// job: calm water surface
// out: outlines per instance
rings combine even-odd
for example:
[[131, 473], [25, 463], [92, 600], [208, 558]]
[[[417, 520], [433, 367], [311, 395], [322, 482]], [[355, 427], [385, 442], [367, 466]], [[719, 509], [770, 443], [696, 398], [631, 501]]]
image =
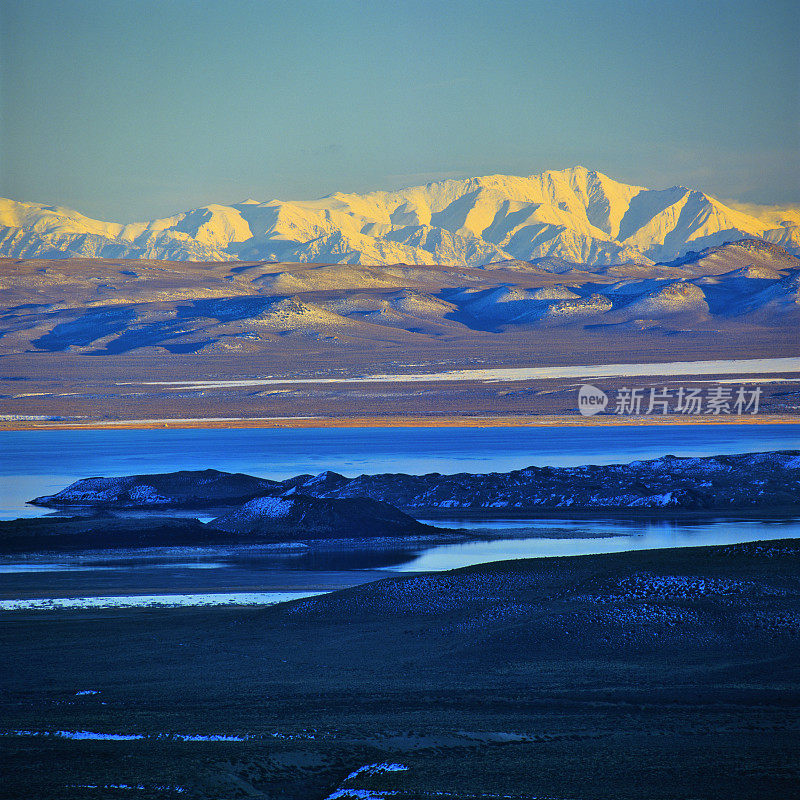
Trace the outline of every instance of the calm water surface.
[[[500, 539], [434, 546], [419, 553], [414, 559], [391, 568], [400, 571], [440, 571], [500, 560], [537, 557], [566, 556], [620, 552], [634, 550], [715, 545], [784, 538], [800, 538], [800, 519], [721, 519], [657, 521], [635, 520], [614, 521], [531, 520], [521, 532], [525, 535], [517, 538]], [[506, 521], [497, 527], [491, 519], [478, 520], [440, 519], [433, 524], [456, 527], [468, 527], [474, 530], [519, 529], [520, 520]]]
[[58, 557], [0, 558], [0, 600], [42, 597], [76, 597], [179, 594], [187, 596], [214, 593], [247, 592], [328, 591], [379, 579], [389, 574], [440, 571], [494, 561], [536, 557], [564, 556], [658, 548], [695, 546], [800, 537], [800, 519], [735, 519], [662, 521], [626, 520], [514, 520], [497, 526], [492, 518], [436, 519], [438, 525], [469, 527], [487, 538], [446, 545], [411, 544], [407, 546], [351, 548], [325, 551], [299, 548], [271, 552], [256, 548], [241, 547], [163, 552], [97, 553]]

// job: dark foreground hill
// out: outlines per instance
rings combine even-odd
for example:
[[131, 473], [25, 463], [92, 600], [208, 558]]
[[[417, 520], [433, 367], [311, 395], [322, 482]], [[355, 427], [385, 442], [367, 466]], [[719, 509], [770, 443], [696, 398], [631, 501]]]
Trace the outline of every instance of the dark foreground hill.
[[10, 521], [0, 521], [0, 554], [47, 552], [51, 553], [87, 550], [121, 549], [151, 547], [181, 547], [228, 544], [236, 539], [229, 534], [216, 530], [194, 519], [164, 517], [132, 518], [119, 518], [107, 516], [99, 516], [94, 518], [78, 517], [24, 518]]
[[250, 495], [290, 496], [296, 493], [321, 498], [366, 498], [406, 509], [434, 508], [497, 509], [505, 511], [612, 511], [622, 513], [652, 510], [793, 512], [800, 510], [800, 451], [773, 452], [684, 458], [671, 456], [626, 464], [571, 467], [531, 467], [504, 473], [442, 475], [436, 472], [420, 476], [401, 474], [362, 475], [353, 479], [328, 471], [317, 476], [301, 475], [281, 482], [211, 471], [132, 476], [127, 478], [93, 478], [79, 481], [52, 496], [35, 498], [31, 503], [55, 507], [81, 506], [93, 508], [203, 508], [235, 503], [234, 498]]
[[138, 798], [395, 798], [399, 800], [579, 798], [602, 800], [734, 800], [793, 797], [800, 772], [800, 541], [788, 540], [739, 545], [495, 563], [446, 573], [397, 578], [273, 608], [242, 608], [69, 612], [17, 612], [0, 617], [0, 646], [9, 665], [0, 678], [3, 798], [89, 798], [123, 795], [119, 786], [137, 786]]

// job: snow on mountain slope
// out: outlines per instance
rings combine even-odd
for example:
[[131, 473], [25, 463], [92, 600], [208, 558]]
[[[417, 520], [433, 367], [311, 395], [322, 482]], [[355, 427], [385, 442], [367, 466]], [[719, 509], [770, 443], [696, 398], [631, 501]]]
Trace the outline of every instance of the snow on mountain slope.
[[286, 350], [315, 340], [340, 347], [433, 342], [512, 331], [518, 327], [617, 326], [624, 331], [660, 325], [672, 331], [725, 327], [733, 323], [785, 332], [789, 342], [800, 321], [800, 260], [779, 247], [757, 240], [746, 240], [687, 255], [678, 266], [625, 265], [588, 271], [582, 264], [556, 274], [513, 262], [487, 269], [463, 267], [229, 263], [216, 264], [92, 259], [6, 261], [0, 279], [7, 312], [0, 320], [0, 354], [40, 351], [102, 354], [141, 353], [256, 353], [279, 345]]
[[755, 218], [768, 228], [763, 238], [796, 254], [800, 253], [800, 206], [764, 206], [726, 201], [726, 205], [737, 211]]
[[737, 266], [743, 269], [764, 269], [768, 271], [779, 271], [785, 269], [797, 269], [797, 255], [792, 255], [782, 247], [764, 241], [754, 240], [741, 240], [721, 246], [707, 248], [699, 252], [692, 251], [680, 258], [670, 262], [669, 266], [692, 270], [696, 275], [713, 274], [729, 271]]
[[654, 318], [661, 318], [674, 314], [689, 312], [708, 313], [708, 306], [706, 302], [705, 295], [701, 288], [689, 282], [673, 282], [668, 283], [636, 300], [625, 309], [627, 313], [637, 317]]
[[500, 262], [551, 259], [602, 266], [627, 262], [647, 264], [679, 258], [688, 252], [747, 238], [763, 238], [800, 255], [800, 210], [727, 205], [699, 191], [678, 187], [656, 190], [625, 184], [582, 166], [523, 177], [498, 175], [435, 182], [394, 192], [378, 191], [362, 194], [337, 193], [315, 201], [246, 201], [228, 206], [214, 204], [158, 220], [127, 225], [97, 221], [64, 207], [0, 200], [0, 256], [23, 258], [107, 257], [202, 261], [251, 260], [374, 265], [404, 264], [483, 265]]

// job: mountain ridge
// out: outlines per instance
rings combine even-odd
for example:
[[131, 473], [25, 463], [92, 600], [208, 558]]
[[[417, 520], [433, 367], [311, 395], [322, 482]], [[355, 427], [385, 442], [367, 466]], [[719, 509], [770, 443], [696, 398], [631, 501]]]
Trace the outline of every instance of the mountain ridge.
[[336, 192], [314, 201], [244, 201], [228, 205], [214, 203], [159, 219], [129, 224], [98, 221], [65, 207], [0, 199], [0, 257], [57, 259], [73, 257], [203, 261], [255, 260], [304, 263], [311, 262], [384, 266], [394, 264], [465, 266], [484, 266], [499, 262], [552, 258], [598, 266], [626, 263], [650, 264], [676, 260], [693, 251], [742, 239], [763, 239], [800, 256], [800, 210], [764, 206], [762, 215], [754, 205], [727, 204], [700, 191], [679, 186], [655, 190], [618, 181], [581, 166], [526, 176], [493, 175], [438, 181], [395, 191], [378, 190], [361, 194]]
[[645, 329], [665, 336], [730, 335], [737, 337], [771, 329], [781, 342], [776, 353], [795, 352], [800, 306], [800, 258], [761, 240], [745, 240], [686, 254], [676, 266], [634, 264], [590, 267], [553, 258], [522, 262], [498, 262], [482, 267], [404, 266], [368, 266], [340, 264], [205, 263], [110, 259], [1, 259], [0, 280], [8, 312], [0, 321], [0, 354], [69, 351], [96, 354], [149, 353], [248, 354], [272, 352], [285, 360], [287, 335], [300, 347], [334, 346], [338, 352], [366, 346], [409, 347], [481, 340], [481, 353], [486, 345], [485, 335], [505, 337], [533, 327], [549, 333], [563, 327], [636, 335]]
[[[602, 509], [742, 510], [750, 508], [797, 509], [800, 484], [800, 450], [786, 450], [697, 457], [668, 456], [607, 465], [586, 464], [573, 467], [531, 466], [506, 472], [409, 475], [404, 473], [363, 474], [350, 478], [329, 470], [316, 475], [302, 474], [278, 482], [243, 474], [231, 474], [212, 470], [80, 479], [53, 495], [32, 499], [31, 504], [56, 508], [80, 507], [112, 510], [159, 508], [204, 508], [224, 501], [233, 506], [234, 494], [246, 496], [261, 484], [259, 495], [212, 521], [210, 526], [234, 532], [270, 530], [283, 523], [323, 529], [331, 522], [348, 526], [347, 515], [357, 519], [366, 513], [374, 520], [413, 531], [413, 522], [397, 509], [475, 509], [596, 511]], [[208, 482], [223, 489], [225, 494], [210, 501]], [[176, 493], [165, 497], [154, 489], [169, 486]], [[327, 507], [315, 504], [312, 499], [336, 501]], [[366, 501], [366, 506], [346, 506], [348, 500]], [[758, 477], [759, 492], [752, 492], [751, 480]]]

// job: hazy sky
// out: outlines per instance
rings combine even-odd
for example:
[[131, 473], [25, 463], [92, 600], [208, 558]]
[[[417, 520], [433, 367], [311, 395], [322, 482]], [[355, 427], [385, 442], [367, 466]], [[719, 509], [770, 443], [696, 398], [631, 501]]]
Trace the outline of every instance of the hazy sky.
[[498, 173], [523, 174], [581, 164], [626, 181], [656, 187], [685, 184], [722, 197], [762, 203], [800, 203], [800, 64], [797, 44], [800, 4], [795, 0], [562, 1], [504, 0], [448, 2], [401, 0], [254, 1], [150, 0], [0, 0], [0, 100], [0, 196], [71, 206], [91, 216], [124, 221], [154, 217], [212, 202], [320, 197], [331, 192], [403, 187], [445, 177]]

